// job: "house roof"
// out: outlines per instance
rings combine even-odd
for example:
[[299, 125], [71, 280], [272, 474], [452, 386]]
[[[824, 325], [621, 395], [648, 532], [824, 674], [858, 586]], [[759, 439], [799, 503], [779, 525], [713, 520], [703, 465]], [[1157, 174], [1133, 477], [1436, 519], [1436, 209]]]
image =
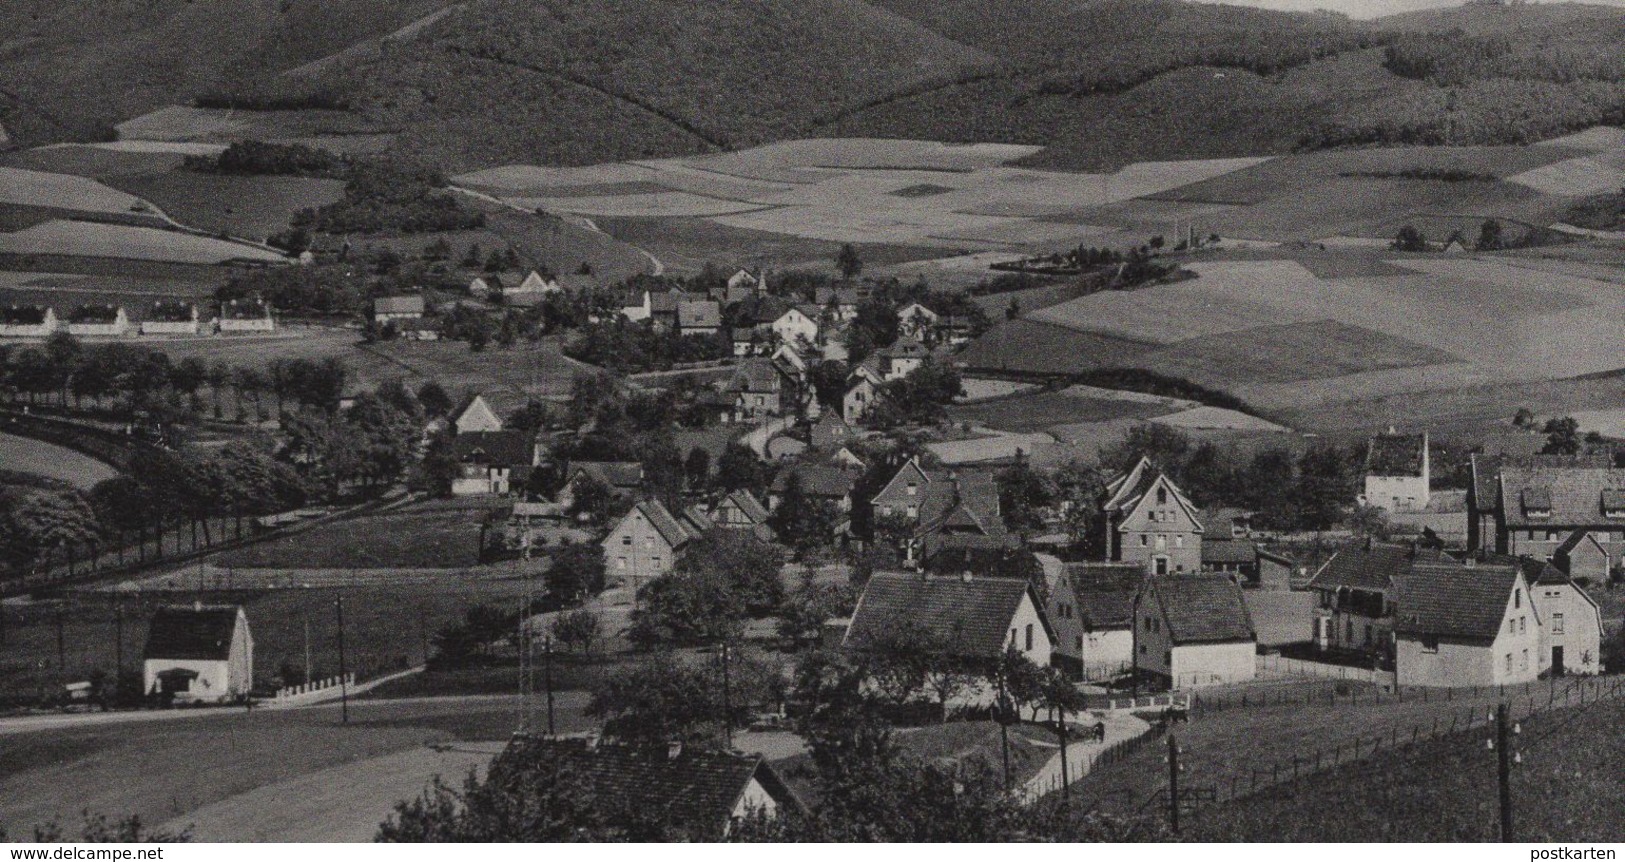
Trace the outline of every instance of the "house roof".
[[737, 364], [728, 385], [729, 391], [744, 392], [777, 392], [780, 387], [781, 373], [771, 360], [759, 357], [745, 359]]
[[461, 433], [452, 438], [452, 451], [459, 460], [494, 465], [529, 465], [533, 459], [531, 440], [523, 433], [518, 431], [499, 430]]
[[424, 298], [420, 295], [404, 295], [400, 296], [381, 297], [374, 300], [374, 308], [375, 314], [391, 313], [396, 314], [414, 314], [421, 315], [425, 310]]
[[1087, 629], [1094, 630], [1132, 626], [1134, 599], [1146, 577], [1145, 566], [1134, 563], [1066, 563], [1064, 569], [1064, 576], [1074, 595], [1080, 619]]
[[1422, 475], [1422, 468], [1427, 445], [1426, 434], [1403, 434], [1389, 433], [1370, 437], [1366, 462], [1366, 474], [1376, 476], [1399, 476], [1418, 477]]
[[1166, 622], [1171, 640], [1176, 644], [1256, 641], [1256, 633], [1239, 586], [1226, 576], [1215, 574], [1176, 574], [1148, 578], [1147, 586]]
[[1205, 564], [1242, 564], [1256, 562], [1258, 555], [1257, 547], [1252, 541], [1243, 539], [1222, 539], [1204, 538], [1201, 550], [1201, 561]]
[[[1142, 457], [1131, 470], [1118, 475], [1107, 484], [1108, 499], [1103, 505], [1104, 511], [1131, 514], [1149, 493], [1161, 483], [1165, 485], [1173, 499], [1185, 512], [1192, 522], [1194, 531], [1198, 533], [1206, 532], [1198, 510], [1171, 479], [1152, 465], [1148, 458]], [[1127, 528], [1125, 524], [1118, 529]]]
[[[1613, 525], [1620, 522], [1604, 517], [1604, 492], [1625, 492], [1625, 470], [1608, 467], [1537, 467], [1504, 466], [1500, 474], [1500, 504], [1503, 517], [1509, 528], [1536, 525], [1563, 525], [1568, 526]], [[1548, 509], [1549, 516], [1530, 518], [1530, 511]]]
[[1579, 529], [1571, 532], [1554, 551], [1554, 556], [1569, 555], [1584, 542], [1589, 541], [1606, 555], [1606, 550], [1602, 548], [1598, 540], [1586, 529]]
[[685, 294], [675, 291], [649, 292], [651, 314], [676, 314], [680, 304], [685, 298]]
[[721, 313], [720, 306], [715, 301], [704, 300], [700, 301], [686, 301], [679, 303], [677, 308], [678, 322], [679, 327], [692, 328], [716, 328], [721, 326]]
[[806, 806], [761, 756], [704, 750], [684, 745], [674, 752], [667, 747], [636, 746], [581, 739], [530, 738], [516, 741], [509, 753], [516, 758], [562, 759], [584, 778], [595, 796], [613, 800], [623, 810], [643, 812], [703, 839], [720, 840], [753, 779], [779, 804], [797, 812]]
[[221, 304], [221, 316], [225, 318], [243, 320], [264, 318], [270, 316], [270, 307], [262, 300], [255, 299], [251, 300], [231, 300]]
[[701, 531], [695, 527], [687, 526], [674, 515], [670, 511], [664, 504], [657, 500], [645, 500], [635, 504], [634, 511], [642, 514], [672, 549], [680, 547], [700, 535]]
[[1308, 585], [1309, 589], [1331, 589], [1347, 588], [1377, 591], [1391, 591], [1417, 562], [1438, 562], [1441, 555], [1434, 550], [1409, 546], [1369, 543], [1353, 543], [1338, 550], [1314, 576]]
[[[1030, 596], [1030, 585], [1019, 578], [947, 577], [898, 573], [876, 573], [870, 578], [857, 605], [843, 644], [855, 649], [882, 645], [901, 630], [918, 629], [940, 638], [963, 658], [996, 659], [1005, 649], [1010, 625], [1024, 597]], [[1052, 632], [1040, 606], [1039, 615], [1047, 631]]]
[[188, 322], [192, 321], [196, 312], [194, 304], [182, 301], [157, 301], [152, 304], [147, 316], [149, 321], [164, 322]]
[[922, 359], [929, 355], [929, 350], [919, 341], [907, 338], [901, 338], [888, 347], [876, 351], [876, 355], [890, 359], [907, 358], [915, 358]]
[[955, 533], [934, 533], [925, 538], [922, 550], [925, 569], [934, 574], [956, 574], [967, 572], [978, 574], [998, 574], [1009, 563], [1022, 556], [1031, 557], [1032, 553], [1024, 547], [1020, 537], [1012, 534], [991, 535]]
[[223, 605], [189, 606], [167, 606], [158, 608], [150, 623], [148, 637], [143, 654], [143, 659], [192, 660], [228, 660], [237, 622], [239, 607]]
[[0, 324], [13, 325], [41, 325], [51, 311], [47, 306], [25, 305], [12, 305], [0, 308]]
[[1396, 632], [1403, 635], [1424, 635], [1467, 639], [1481, 641], [1494, 639], [1500, 631], [1513, 586], [1519, 581], [1519, 567], [1512, 565], [1477, 565], [1470, 567], [1452, 563], [1418, 564], [1401, 584], [1397, 598]]
[[626, 490], [640, 487], [642, 480], [642, 465], [638, 462], [603, 462], [575, 461], [570, 464], [570, 476], [572, 480], [578, 473], [585, 473], [612, 489]]
[[753, 523], [761, 523], [766, 521], [769, 515], [768, 510], [749, 490], [739, 489], [728, 495], [725, 500], [738, 509]]
[[782, 494], [788, 486], [791, 475], [800, 479], [801, 491], [809, 496], [834, 499], [844, 498], [852, 492], [860, 476], [858, 471], [826, 464], [800, 464], [779, 473], [772, 484], [771, 491]]
[[120, 306], [104, 304], [84, 304], [76, 307], [69, 313], [69, 321], [75, 323], [111, 323], [117, 320], [121, 310]]

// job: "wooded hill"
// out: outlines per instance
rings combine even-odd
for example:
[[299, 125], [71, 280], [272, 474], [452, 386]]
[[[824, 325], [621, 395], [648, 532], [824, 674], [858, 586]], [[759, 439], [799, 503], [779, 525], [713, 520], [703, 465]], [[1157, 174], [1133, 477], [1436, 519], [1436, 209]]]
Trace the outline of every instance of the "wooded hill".
[[399, 133], [394, 146], [454, 172], [508, 162], [575, 164], [722, 150], [801, 136], [875, 136], [1047, 144], [1032, 164], [1066, 168], [1105, 167], [1133, 159], [1220, 157], [1367, 143], [1521, 143], [1625, 117], [1625, 10], [1567, 5], [1477, 6], [1357, 22], [1326, 13], [1300, 14], [1166, 0], [592, 0], [470, 0], [424, 22], [448, 3], [315, 0], [117, 0], [113, 3], [0, 0], [0, 31], [20, 34], [0, 44], [0, 121], [24, 142], [83, 138], [162, 104], [191, 102], [277, 109], [306, 135], [323, 131], [305, 108], [338, 108], [348, 127]]

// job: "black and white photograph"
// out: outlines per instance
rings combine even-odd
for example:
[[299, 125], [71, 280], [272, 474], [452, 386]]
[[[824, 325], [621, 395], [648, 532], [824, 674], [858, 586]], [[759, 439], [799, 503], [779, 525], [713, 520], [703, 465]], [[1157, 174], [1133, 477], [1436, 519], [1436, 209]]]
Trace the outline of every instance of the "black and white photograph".
[[13, 860], [255, 860], [289, 851], [406, 860], [420, 843], [1105, 844], [1167, 860], [1195, 843], [1227, 860], [1352, 859], [1370, 842], [1403, 860], [1612, 860], [1625, 845], [1625, 0], [0, 0], [0, 840]]

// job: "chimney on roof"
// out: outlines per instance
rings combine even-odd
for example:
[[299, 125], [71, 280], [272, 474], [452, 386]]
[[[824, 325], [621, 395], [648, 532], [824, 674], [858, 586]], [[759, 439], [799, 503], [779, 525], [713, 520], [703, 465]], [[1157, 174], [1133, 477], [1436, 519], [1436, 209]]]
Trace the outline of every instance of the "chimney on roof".
[[668, 744], [667, 756], [669, 760], [674, 760], [678, 758], [682, 752], [683, 744], [681, 741], [673, 741]]

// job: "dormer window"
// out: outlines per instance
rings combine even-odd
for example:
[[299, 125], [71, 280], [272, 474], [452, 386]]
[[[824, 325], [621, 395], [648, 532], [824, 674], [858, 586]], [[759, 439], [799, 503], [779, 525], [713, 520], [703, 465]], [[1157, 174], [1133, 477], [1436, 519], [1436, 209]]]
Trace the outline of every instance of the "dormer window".
[[1551, 496], [1549, 489], [1543, 488], [1525, 488], [1521, 494], [1523, 508], [1525, 516], [1532, 519], [1541, 519], [1550, 518], [1552, 509]]

